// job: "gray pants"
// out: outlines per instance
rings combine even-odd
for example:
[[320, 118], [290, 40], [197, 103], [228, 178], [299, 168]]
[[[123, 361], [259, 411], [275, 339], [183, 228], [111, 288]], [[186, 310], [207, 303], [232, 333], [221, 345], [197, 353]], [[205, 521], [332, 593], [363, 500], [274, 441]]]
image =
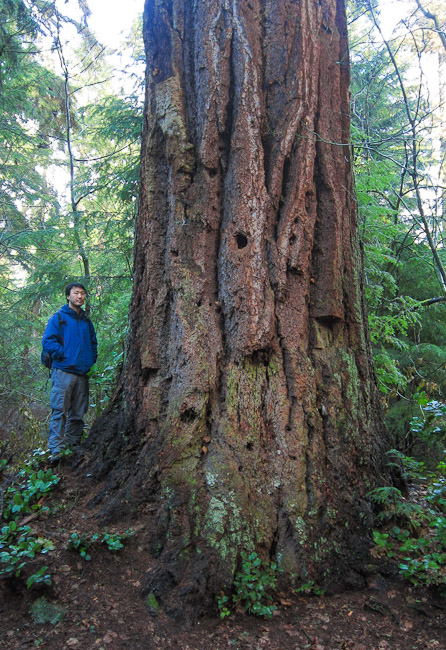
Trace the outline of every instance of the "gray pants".
[[68, 446], [75, 446], [79, 444], [84, 426], [83, 417], [88, 408], [89, 392], [88, 377], [65, 372], [53, 367], [51, 378], [51, 384], [50, 405], [52, 409], [52, 413], [49, 428], [48, 448], [52, 456], [57, 455], [60, 451]]

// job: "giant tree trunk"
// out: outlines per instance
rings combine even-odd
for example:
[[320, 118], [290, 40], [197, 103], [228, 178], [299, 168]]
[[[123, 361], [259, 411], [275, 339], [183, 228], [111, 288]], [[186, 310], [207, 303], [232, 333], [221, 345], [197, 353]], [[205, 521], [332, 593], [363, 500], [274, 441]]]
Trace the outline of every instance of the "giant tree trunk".
[[[349, 66], [344, 10], [342, 0], [147, 0], [143, 24], [147, 55], [147, 88], [139, 217], [136, 227], [135, 275], [128, 356], [114, 407], [118, 423], [102, 448], [102, 462], [117, 490], [108, 507], [114, 510], [122, 500], [146, 513], [152, 551], [160, 569], [150, 572], [146, 589], [170, 609], [199, 601], [206, 606], [218, 592], [230, 590], [242, 549], [276, 559], [283, 571], [281, 580], [349, 581], [367, 542], [370, 511], [367, 493], [376, 482], [383, 456], [382, 429], [366, 331], [354, 193], [352, 187], [349, 140]], [[124, 486], [117, 484], [124, 468], [128, 474]], [[98, 449], [101, 435], [97, 432], [92, 442]]]

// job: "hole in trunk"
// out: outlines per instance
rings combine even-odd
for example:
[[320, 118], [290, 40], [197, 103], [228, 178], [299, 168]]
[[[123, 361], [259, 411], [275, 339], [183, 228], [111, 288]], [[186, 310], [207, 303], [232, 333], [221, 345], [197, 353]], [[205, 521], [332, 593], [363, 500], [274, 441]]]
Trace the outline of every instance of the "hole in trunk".
[[181, 413], [180, 418], [182, 422], [193, 422], [197, 415], [196, 411], [192, 408], [190, 408]]
[[245, 234], [241, 233], [237, 233], [236, 235], [236, 239], [237, 245], [239, 249], [242, 249], [246, 247], [248, 243], [248, 240]]

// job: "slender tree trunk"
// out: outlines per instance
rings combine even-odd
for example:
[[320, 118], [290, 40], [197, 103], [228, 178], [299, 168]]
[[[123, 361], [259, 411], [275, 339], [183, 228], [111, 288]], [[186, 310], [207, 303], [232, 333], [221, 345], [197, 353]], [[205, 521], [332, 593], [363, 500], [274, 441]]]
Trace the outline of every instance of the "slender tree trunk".
[[356, 571], [367, 547], [371, 510], [367, 493], [376, 484], [382, 465], [384, 441], [366, 331], [356, 213], [350, 165], [349, 130], [349, 68], [344, 7], [339, 1], [251, 0], [147, 0], [143, 27], [147, 53], [147, 89], [139, 217], [137, 224], [130, 342], [119, 395], [89, 444], [97, 450], [95, 473], [109, 474], [106, 514], [116, 516], [129, 507], [147, 518], [151, 551], [160, 564], [147, 577], [146, 590], [172, 612], [191, 604], [196, 614], [220, 592], [230, 590], [242, 549], [279, 561], [283, 583], [308, 579], [339, 586], [360, 580]]
[[[64, 78], [64, 95], [66, 126], [66, 140], [70, 178], [70, 195], [71, 213], [73, 221], [74, 237], [82, 263], [83, 279], [89, 289], [91, 276], [89, 259], [87, 253], [81, 234], [81, 217], [79, 207], [83, 197], [77, 195], [75, 187], [75, 159], [72, 144], [73, 131], [71, 118], [70, 81], [70, 77], [68, 65], [65, 58], [64, 49], [60, 37], [60, 25], [58, 21], [57, 26], [58, 30], [57, 33], [56, 45], [59, 57], [61, 67]], [[90, 310], [89, 299], [87, 299], [85, 310], [88, 317]]]

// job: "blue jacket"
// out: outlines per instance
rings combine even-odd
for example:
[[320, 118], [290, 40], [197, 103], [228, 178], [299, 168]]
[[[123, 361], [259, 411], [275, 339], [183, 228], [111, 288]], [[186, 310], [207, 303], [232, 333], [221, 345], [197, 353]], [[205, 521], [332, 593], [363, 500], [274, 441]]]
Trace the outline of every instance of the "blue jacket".
[[43, 350], [51, 354], [53, 361], [53, 367], [74, 374], [85, 375], [96, 361], [97, 357], [97, 340], [93, 325], [86, 316], [82, 309], [79, 314], [66, 304], [55, 314], [50, 319], [46, 327], [42, 341]]

